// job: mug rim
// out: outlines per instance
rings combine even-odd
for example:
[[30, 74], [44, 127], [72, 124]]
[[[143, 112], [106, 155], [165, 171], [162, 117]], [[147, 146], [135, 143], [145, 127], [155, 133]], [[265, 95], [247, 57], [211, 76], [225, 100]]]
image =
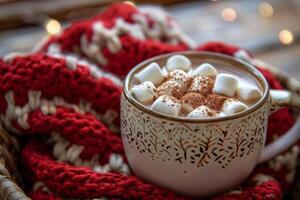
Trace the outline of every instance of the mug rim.
[[[164, 119], [181, 122], [196, 123], [204, 123], [224, 121], [235, 119], [249, 114], [255, 111], [265, 104], [268, 98], [270, 89], [266, 79], [258, 69], [249, 63], [244, 61], [225, 54], [213, 52], [205, 51], [188, 50], [186, 51], [180, 51], [162, 54], [149, 58], [138, 64], [133, 68], [130, 71], [127, 75], [124, 82], [123, 89], [123, 93], [125, 98], [134, 106], [138, 109], [152, 116]], [[155, 62], [161, 59], [166, 58], [173, 55], [178, 55], [178, 54], [187, 56], [191, 55], [198, 56], [200, 55], [210, 57], [218, 58], [228, 63], [229, 61], [238, 64], [234, 66], [240, 68], [242, 67], [258, 80], [264, 90], [264, 92], [261, 98], [258, 102], [248, 109], [244, 111], [231, 115], [219, 117], [199, 119], [176, 116], [167, 115], [159, 112], [154, 111], [148, 108], [136, 100], [131, 94], [129, 89], [129, 85], [135, 74], [143, 68], [152, 62]]]

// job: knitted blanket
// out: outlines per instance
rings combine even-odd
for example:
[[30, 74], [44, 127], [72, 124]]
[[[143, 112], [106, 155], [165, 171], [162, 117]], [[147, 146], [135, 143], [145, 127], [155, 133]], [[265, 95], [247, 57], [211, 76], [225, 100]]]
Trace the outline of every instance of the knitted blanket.
[[[154, 9], [138, 9], [128, 4], [114, 4], [98, 15], [90, 19], [73, 23], [59, 35], [51, 37], [39, 47], [37, 51], [29, 54], [10, 54], [0, 60], [0, 117], [2, 125], [12, 132], [21, 135], [25, 138], [22, 154], [23, 162], [23, 174], [26, 182], [28, 194], [34, 199], [173, 199], [189, 199], [189, 198], [139, 179], [131, 171], [125, 156], [119, 131], [120, 97], [122, 90], [122, 80], [129, 70], [141, 61], [159, 54], [190, 49], [218, 52], [241, 58], [251, 63], [252, 57], [248, 52], [237, 47], [217, 42], [211, 42], [198, 46], [193, 43], [181, 30], [179, 25], [167, 13]], [[247, 180], [239, 186], [223, 194], [217, 195], [211, 199], [280, 199], [283, 192], [293, 180], [299, 147], [295, 146], [288, 151], [276, 158], [263, 165], [258, 166]], [[281, 109], [270, 117], [267, 136], [267, 143], [274, 140], [288, 130], [295, 123], [288, 109]], [[260, 69], [269, 82], [271, 88], [283, 89], [272, 73], [264, 69]]]

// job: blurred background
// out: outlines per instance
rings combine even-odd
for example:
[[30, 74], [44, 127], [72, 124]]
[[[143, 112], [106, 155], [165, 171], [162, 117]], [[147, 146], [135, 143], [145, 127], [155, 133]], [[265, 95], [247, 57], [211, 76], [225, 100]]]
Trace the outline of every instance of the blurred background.
[[[184, 31], [192, 38], [199, 43], [214, 40], [222, 41], [243, 47], [250, 50], [255, 56], [281, 69], [300, 81], [300, 0], [200, 0], [196, 1], [178, 0], [156, 0], [152, 1], [136, 0], [137, 1], [125, 1], [136, 6], [156, 5], [161, 7], [171, 13], [182, 26]], [[66, 26], [73, 20], [87, 18], [98, 13], [108, 5], [117, 1], [113, 0], [24, 0], [0, 0], [0, 56], [13, 51], [17, 51], [24, 52], [29, 51], [42, 39], [50, 34], [56, 34], [60, 32], [62, 27]]]

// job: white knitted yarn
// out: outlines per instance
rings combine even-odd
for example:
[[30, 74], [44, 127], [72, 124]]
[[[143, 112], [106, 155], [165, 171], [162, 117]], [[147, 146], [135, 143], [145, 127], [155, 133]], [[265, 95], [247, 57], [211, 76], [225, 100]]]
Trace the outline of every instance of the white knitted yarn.
[[112, 123], [118, 114], [111, 110], [107, 110], [104, 114], [100, 114], [91, 108], [91, 103], [81, 100], [79, 105], [73, 104], [66, 102], [63, 98], [59, 97], [55, 97], [51, 100], [41, 98], [42, 92], [38, 91], [28, 90], [28, 102], [22, 107], [15, 105], [14, 94], [11, 90], [4, 94], [7, 103], [7, 107], [6, 111], [4, 115], [0, 115], [0, 119], [4, 122], [5, 127], [14, 132], [18, 132], [11, 124], [12, 120], [16, 120], [21, 127], [25, 129], [29, 129], [29, 125], [27, 121], [28, 115], [31, 112], [39, 108], [40, 108], [44, 115], [50, 115], [56, 113], [56, 106], [62, 106], [73, 109], [74, 111], [82, 114], [87, 113], [91, 113], [99, 120], [106, 124], [111, 131], [115, 132], [119, 132], [119, 127]]
[[[114, 54], [118, 52], [122, 49], [122, 44], [120, 40], [121, 35], [127, 34], [139, 40], [144, 40], [149, 38], [159, 40], [164, 39], [164, 42], [169, 43], [175, 45], [181, 43], [179, 42], [186, 44], [189, 48], [193, 49], [196, 47], [196, 43], [183, 33], [179, 25], [168, 14], [168, 13], [160, 9], [153, 7], [145, 7], [140, 9], [138, 13], [133, 14], [132, 18], [134, 22], [133, 23], [129, 23], [120, 17], [116, 19], [114, 27], [110, 28], [106, 28], [100, 21], [95, 22], [92, 26], [93, 33], [90, 42], [84, 34], [80, 37], [80, 47], [83, 52], [92, 60], [103, 66], [107, 65], [108, 62], [102, 52], [103, 48], [107, 47], [110, 52]], [[54, 43], [48, 46], [48, 53], [55, 54], [61, 54], [59, 44]], [[151, 18], [153, 22], [151, 27], [148, 22], [147, 17]], [[75, 65], [70, 65], [71, 69], [73, 69]]]
[[69, 141], [60, 136], [58, 133], [52, 133], [52, 135], [51, 136], [54, 144], [53, 149], [53, 154], [56, 159], [60, 161], [65, 161], [76, 166], [85, 166], [90, 168], [96, 172], [107, 172], [116, 171], [125, 175], [128, 175], [130, 172], [128, 165], [124, 162], [122, 156], [118, 154], [111, 154], [108, 163], [104, 165], [100, 165], [98, 161], [99, 159], [99, 155], [95, 155], [91, 160], [82, 160], [80, 157], [81, 152], [84, 150], [84, 146], [69, 143]]
[[[96, 65], [97, 64], [92, 63], [85, 59], [75, 54], [70, 53], [64, 54], [66, 53], [54, 52], [50, 53], [48, 52], [49, 55], [56, 58], [61, 58], [65, 59], [67, 68], [71, 70], [76, 70], [78, 66], [79, 65], [83, 67], [85, 67], [89, 69], [91, 76], [92, 76], [97, 79], [103, 77], [110, 79], [113, 82], [117, 85], [120, 86], [122, 86], [122, 80], [118, 77], [111, 73], [107, 72], [106, 72]], [[51, 44], [50, 46], [53, 45], [57, 45], [55, 44]]]

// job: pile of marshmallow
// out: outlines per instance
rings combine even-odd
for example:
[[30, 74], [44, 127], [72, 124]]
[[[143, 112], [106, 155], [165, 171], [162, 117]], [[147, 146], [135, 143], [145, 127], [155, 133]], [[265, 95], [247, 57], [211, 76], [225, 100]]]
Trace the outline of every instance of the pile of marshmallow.
[[260, 99], [261, 93], [259, 89], [251, 85], [240, 84], [237, 78], [230, 74], [224, 73], [219, 73], [215, 67], [208, 63], [204, 63], [192, 70], [192, 63], [188, 58], [182, 55], [175, 55], [168, 58], [164, 68], [161, 68], [157, 63], [153, 62], [137, 73], [135, 74], [136, 84], [131, 88], [131, 93], [136, 100], [152, 110], [166, 115], [177, 116], [200, 119], [206, 118], [219, 117], [231, 115], [248, 109], [247, 104], [255, 102]]

